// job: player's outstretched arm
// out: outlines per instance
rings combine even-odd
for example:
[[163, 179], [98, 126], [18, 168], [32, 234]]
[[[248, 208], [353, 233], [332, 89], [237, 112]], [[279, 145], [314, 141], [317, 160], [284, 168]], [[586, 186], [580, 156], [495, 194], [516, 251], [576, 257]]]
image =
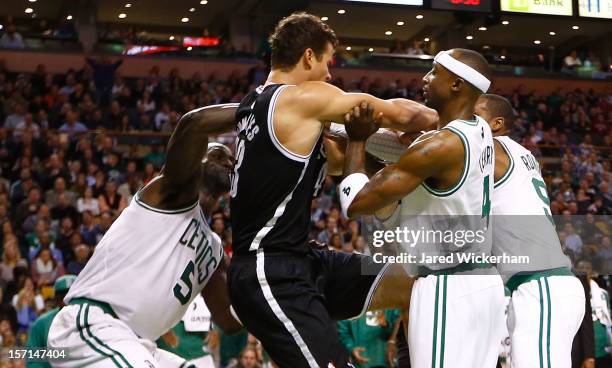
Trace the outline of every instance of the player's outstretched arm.
[[227, 280], [227, 256], [225, 256], [219, 266], [203, 289], [202, 294], [206, 304], [211, 313], [213, 322], [217, 325], [227, 334], [233, 334], [243, 329], [242, 324], [233, 317], [230, 311], [230, 301], [228, 293]]
[[237, 104], [212, 105], [211, 106], [195, 109], [182, 116], [168, 143], [166, 160], [161, 172], [161, 178], [151, 183], [140, 192], [141, 199], [151, 206], [162, 209], [175, 209], [195, 202], [198, 197], [198, 189], [200, 184], [201, 162], [206, 152], [209, 135], [216, 135], [230, 130], [234, 125], [234, 121]]
[[366, 102], [373, 107], [376, 114], [383, 113], [381, 126], [407, 132], [418, 132], [424, 130], [429, 130], [436, 127], [439, 119], [436, 111], [411, 100], [403, 99], [383, 100], [364, 93], [347, 93], [330, 84], [321, 82], [307, 82], [298, 86], [292, 97], [296, 99], [296, 102], [303, 101], [305, 103], [297, 103], [293, 106], [300, 106], [306, 118], [313, 118], [323, 122], [343, 122], [343, 117], [345, 113], [362, 102]]
[[398, 162], [385, 167], [368, 180], [365, 176], [365, 167], [363, 159], [365, 155], [365, 140], [350, 140], [345, 157], [345, 178], [339, 188], [343, 211], [351, 218], [374, 213], [397, 202], [415, 189], [427, 178], [436, 178], [457, 164], [457, 157], [461, 157], [461, 143], [455, 135], [447, 130], [433, 132], [425, 135], [404, 153]]

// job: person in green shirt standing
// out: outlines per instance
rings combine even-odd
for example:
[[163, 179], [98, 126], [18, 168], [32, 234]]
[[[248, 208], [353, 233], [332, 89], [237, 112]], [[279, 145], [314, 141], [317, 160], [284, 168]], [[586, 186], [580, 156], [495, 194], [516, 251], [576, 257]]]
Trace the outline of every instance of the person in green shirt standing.
[[[56, 307], [38, 317], [34, 322], [31, 327], [26, 345], [27, 349], [43, 348], [47, 348], [47, 338], [50, 327], [55, 316], [64, 305], [63, 300], [72, 284], [76, 279], [76, 275], [65, 275], [58, 278], [54, 284], [54, 298], [57, 304]], [[48, 362], [26, 361], [26, 368], [51, 368], [51, 366]]]
[[394, 324], [399, 316], [399, 312], [395, 310], [387, 310], [383, 311], [368, 312], [360, 318], [338, 322], [338, 331], [340, 339], [344, 345], [351, 354], [352, 360], [356, 368], [383, 368], [389, 366], [386, 360], [386, 354], [387, 342], [393, 330]]

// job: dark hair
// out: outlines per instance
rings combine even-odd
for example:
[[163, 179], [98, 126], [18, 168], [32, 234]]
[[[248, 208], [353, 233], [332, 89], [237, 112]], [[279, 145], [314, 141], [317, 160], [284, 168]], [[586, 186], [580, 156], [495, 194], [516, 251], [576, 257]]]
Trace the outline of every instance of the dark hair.
[[504, 120], [504, 124], [506, 129], [510, 129], [516, 118], [516, 115], [512, 106], [509, 101], [505, 98], [499, 95], [493, 94], [485, 94], [479, 98], [486, 100], [485, 101], [487, 108], [492, 115], [502, 117]]
[[296, 12], [287, 17], [283, 18], [277, 25], [269, 40], [271, 47], [271, 62], [272, 68], [286, 70], [292, 69], [298, 62], [306, 49], [311, 48], [319, 61], [329, 42], [333, 47], [337, 46], [338, 40], [333, 30], [325, 23], [315, 16], [304, 12]]

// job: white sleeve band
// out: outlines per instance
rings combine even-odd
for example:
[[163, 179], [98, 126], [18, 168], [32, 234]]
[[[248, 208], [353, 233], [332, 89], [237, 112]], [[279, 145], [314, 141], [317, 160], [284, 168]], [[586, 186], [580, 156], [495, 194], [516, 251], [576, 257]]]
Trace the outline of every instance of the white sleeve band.
[[492, 82], [479, 72], [466, 64], [454, 58], [446, 51], [440, 51], [433, 60], [447, 69], [454, 74], [464, 79], [471, 84], [484, 93], [486, 93]]
[[342, 214], [348, 218], [348, 209], [356, 196], [363, 187], [369, 182], [369, 178], [365, 174], [361, 173], [353, 173], [344, 178], [340, 184], [338, 188]]

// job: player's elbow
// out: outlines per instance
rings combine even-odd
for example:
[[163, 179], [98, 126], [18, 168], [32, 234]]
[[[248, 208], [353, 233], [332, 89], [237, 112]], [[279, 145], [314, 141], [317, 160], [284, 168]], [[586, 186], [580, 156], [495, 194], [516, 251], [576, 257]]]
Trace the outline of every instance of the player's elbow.
[[404, 132], [419, 132], [423, 130], [430, 130], [436, 128], [439, 120], [438, 114], [435, 110], [413, 101], [402, 99], [392, 100], [395, 105], [400, 107], [396, 119], [396, 123], [399, 124]]
[[[177, 125], [177, 130], [180, 129], [186, 131], [190, 131], [198, 128], [198, 121], [206, 121], [206, 114], [204, 110], [195, 109], [197, 110], [192, 110], [188, 112], [181, 116]], [[200, 128], [204, 128], [204, 124], [199, 124]]]
[[421, 128], [421, 130], [429, 130], [436, 129], [439, 121], [439, 116], [436, 110], [427, 107], [420, 104], [418, 108], [415, 112], [413, 119]]

